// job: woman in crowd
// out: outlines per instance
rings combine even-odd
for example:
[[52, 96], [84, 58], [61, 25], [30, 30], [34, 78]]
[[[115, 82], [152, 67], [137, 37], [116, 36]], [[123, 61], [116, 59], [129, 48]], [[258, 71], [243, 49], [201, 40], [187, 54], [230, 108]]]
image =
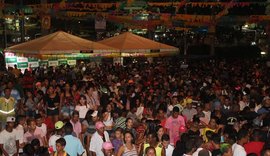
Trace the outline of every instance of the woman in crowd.
[[47, 91], [47, 95], [46, 93], [44, 100], [45, 104], [45, 106], [47, 109], [47, 113], [48, 117], [53, 118], [51, 119], [55, 122], [57, 122], [59, 118], [59, 112], [60, 98], [58, 94], [58, 93], [55, 92], [55, 90], [53, 86], [49, 86]]
[[119, 149], [118, 154], [117, 152], [117, 156], [138, 156], [138, 152], [135, 145], [134, 146], [134, 141], [135, 141], [132, 133], [128, 131], [124, 133], [124, 145], [122, 145]]
[[75, 99], [72, 93], [72, 91], [69, 83], [66, 83], [64, 86], [64, 88], [61, 94], [60, 100], [61, 116], [62, 114], [63, 118], [67, 118], [71, 115], [74, 110], [75, 104]]

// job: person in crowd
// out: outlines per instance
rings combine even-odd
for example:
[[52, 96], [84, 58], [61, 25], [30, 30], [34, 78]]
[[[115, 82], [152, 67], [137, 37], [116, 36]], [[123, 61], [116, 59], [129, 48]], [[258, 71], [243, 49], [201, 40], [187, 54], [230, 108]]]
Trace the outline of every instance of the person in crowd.
[[237, 135], [237, 140], [232, 146], [233, 156], [246, 156], [247, 154], [244, 148], [244, 144], [248, 143], [249, 139], [249, 134], [248, 130], [244, 129], [240, 129]]
[[124, 143], [119, 149], [117, 153], [117, 156], [137, 156], [138, 154], [138, 152], [134, 143], [135, 142], [133, 134], [129, 131], [128, 131], [124, 133]]
[[163, 108], [160, 108], [156, 111], [158, 111], [157, 117], [158, 121], [159, 119], [161, 123], [159, 124], [165, 129], [166, 120], [165, 113], [165, 112]]
[[36, 128], [41, 130], [46, 136], [47, 134], [47, 126], [44, 122], [43, 118], [42, 118], [41, 114], [36, 114], [35, 117], [36, 124]]
[[204, 114], [203, 120], [206, 124], [210, 124], [209, 123], [211, 119], [211, 102], [207, 101], [204, 103], [203, 112], [202, 110], [203, 116]]
[[113, 126], [114, 120], [113, 122], [113, 118], [112, 114], [113, 115], [112, 111], [113, 107], [112, 109], [112, 105], [110, 102], [105, 108], [105, 110], [103, 110], [103, 122], [105, 126], [105, 130], [111, 135], [113, 131]]
[[163, 136], [165, 132], [164, 133], [164, 128], [160, 125], [156, 127], [156, 132], [158, 136], [158, 139], [161, 144], [162, 141], [162, 136]]
[[242, 95], [242, 99], [240, 100], [238, 104], [239, 104], [240, 107], [240, 111], [242, 111], [245, 107], [249, 106], [249, 97], [246, 95]]
[[66, 143], [65, 139], [64, 138], [60, 138], [56, 140], [56, 152], [52, 155], [55, 156], [71, 156], [63, 149], [65, 149]]
[[115, 136], [114, 134], [115, 138], [112, 140], [112, 144], [114, 148], [114, 152], [117, 153], [118, 153], [119, 148], [123, 145], [123, 129], [119, 127], [113, 132], [115, 132]]
[[165, 155], [168, 156], [172, 156], [173, 154], [174, 148], [170, 143], [170, 139], [168, 134], [163, 134], [161, 139], [163, 147], [165, 150]]
[[36, 122], [35, 119], [31, 118], [30, 117], [27, 121], [27, 125], [28, 129], [26, 133], [24, 133], [24, 143], [32, 143], [30, 142], [34, 139], [38, 139], [40, 143], [41, 146], [47, 146], [47, 142], [46, 135], [41, 129], [37, 128]]
[[125, 129], [126, 129], [126, 118], [125, 115], [127, 114], [122, 111], [118, 109], [117, 109], [113, 112], [114, 124], [114, 129], [116, 129], [120, 127], [120, 128]]
[[250, 138], [250, 142], [249, 142], [245, 144], [244, 145], [245, 150], [247, 154], [254, 153], [258, 155], [260, 155], [260, 153], [262, 150], [264, 146], [264, 142], [262, 141], [263, 133], [260, 129], [254, 129]]
[[179, 116], [179, 111], [180, 111], [178, 107], [174, 107], [172, 111], [173, 113], [166, 121], [165, 127], [167, 132], [169, 133], [170, 137], [170, 144], [174, 145], [176, 141], [174, 140], [178, 138], [179, 138], [179, 130], [180, 126], [185, 126], [185, 122], [184, 118], [180, 115]]
[[47, 93], [44, 98], [45, 106], [47, 109], [47, 113], [48, 117], [49, 117], [54, 121], [52, 122], [57, 122], [59, 118], [59, 112], [60, 98], [58, 94], [57, 92], [56, 94], [55, 88], [53, 86], [49, 86], [47, 90]]
[[129, 131], [133, 134], [134, 138], [137, 138], [137, 133], [133, 126], [135, 125], [133, 125], [134, 123], [132, 118], [127, 118], [126, 121], [126, 127], [125, 132], [128, 131]]
[[6, 124], [7, 117], [11, 116], [15, 116], [15, 111], [16, 107], [15, 106], [15, 100], [11, 95], [11, 89], [9, 88], [5, 88], [4, 91], [4, 96], [1, 96], [0, 99], [0, 119], [1, 125], [0, 125], [1, 127], [0, 128], [3, 129], [4, 129], [4, 128]]
[[209, 131], [213, 132], [214, 133], [218, 133], [218, 131], [219, 131], [221, 127], [217, 124], [219, 124], [219, 122], [218, 118], [214, 116], [215, 117], [211, 117], [209, 124], [207, 127], [203, 129], [202, 133], [203, 139], [207, 142], [208, 142], [207, 133]]
[[41, 109], [40, 111], [39, 109], [37, 114], [40, 114], [42, 118], [43, 119], [41, 119], [46, 126], [47, 128], [47, 137], [49, 137], [51, 135], [55, 128], [55, 124], [52, 120], [52, 119], [48, 117], [44, 109]]
[[114, 156], [114, 150], [113, 152], [114, 147], [111, 142], [105, 142], [102, 144], [102, 148], [104, 155], [105, 156]]
[[222, 103], [221, 110], [222, 114], [226, 117], [230, 112], [231, 114], [232, 109], [231, 104], [232, 106], [230, 98], [228, 96], [224, 96], [224, 103]]
[[99, 121], [95, 123], [96, 132], [95, 132], [91, 138], [89, 150], [92, 156], [104, 156], [104, 153], [102, 151], [102, 145], [105, 141], [106, 142], [110, 141], [108, 132], [106, 131], [105, 130], [105, 124], [104, 126], [103, 122]]
[[39, 139], [36, 139], [36, 138], [32, 140], [31, 143], [31, 144], [34, 148], [34, 155], [47, 156], [49, 156], [49, 152], [47, 147], [41, 146], [40, 147], [40, 143]]
[[231, 145], [227, 143], [224, 143], [220, 145], [220, 151], [222, 156], [233, 156], [233, 154], [232, 150]]
[[35, 151], [34, 147], [30, 144], [26, 144], [23, 148], [23, 152], [22, 156], [34, 156], [35, 152]]
[[66, 145], [64, 149], [70, 156], [82, 155], [85, 151], [81, 142], [78, 138], [73, 136], [72, 133], [73, 135], [73, 125], [69, 122], [67, 122], [64, 127], [65, 133], [64, 140], [65, 138], [66, 144]]
[[74, 132], [75, 133], [77, 138], [82, 139], [81, 133], [82, 131], [81, 127], [82, 129], [81, 123], [79, 119], [79, 112], [77, 111], [73, 111], [72, 116], [69, 122], [72, 124]]
[[189, 102], [187, 102], [186, 106], [183, 110], [182, 115], [186, 117], [187, 121], [187, 122], [191, 122], [193, 118], [197, 113], [197, 111], [194, 107], [193, 109], [193, 105], [191, 101]]
[[89, 109], [93, 110], [97, 110], [98, 102], [94, 96], [94, 86], [92, 84], [88, 85], [85, 89], [85, 95], [87, 102], [88, 107], [89, 105]]
[[65, 83], [63, 92], [59, 94], [60, 96], [60, 103], [61, 113], [64, 119], [65, 118], [69, 118], [70, 114], [71, 116], [74, 110], [75, 104], [75, 100], [73, 96], [71, 88], [69, 83]]
[[190, 139], [186, 141], [188, 142], [185, 143], [185, 154], [184, 152], [183, 156], [192, 156], [192, 155], [195, 150], [195, 140], [194, 139]]
[[15, 82], [11, 81], [8, 81], [7, 85], [8, 86], [6, 87], [11, 89], [10, 97], [11, 95], [15, 100], [15, 105], [20, 104], [22, 99], [20, 93], [16, 87], [15, 89]]
[[54, 134], [50, 136], [48, 144], [49, 144], [49, 147], [53, 148], [54, 153], [56, 150], [56, 140], [57, 140], [63, 136], [64, 132], [63, 127], [64, 127], [64, 123], [61, 121], [59, 121], [55, 123], [55, 134]]
[[147, 136], [147, 142], [143, 144], [142, 145], [140, 153], [141, 154], [145, 153], [146, 148], [152, 146], [150, 147], [154, 147], [156, 152], [156, 155], [159, 156], [163, 156], [165, 155], [165, 151], [162, 145], [162, 144], [159, 143], [158, 140], [157, 134], [154, 132], [150, 133]]
[[156, 156], [156, 153], [155, 148], [150, 146], [151, 147], [147, 147], [145, 151], [145, 154], [143, 155], [148, 156]]
[[79, 112], [79, 117], [80, 121], [84, 121], [82, 120], [85, 119], [85, 117], [89, 109], [89, 106], [87, 104], [86, 97], [83, 95], [81, 95], [79, 101], [76, 106], [75, 109], [75, 110]]
[[20, 149], [19, 150], [19, 154], [23, 154], [24, 140], [23, 138], [24, 134], [25, 129], [26, 131], [27, 126], [26, 121], [26, 117], [21, 115], [20, 115], [16, 117], [17, 127], [15, 128], [17, 132], [19, 141], [19, 145]]
[[195, 147], [194, 145], [195, 150], [192, 155], [193, 156], [198, 156], [200, 151], [205, 149], [204, 144], [204, 142], [202, 138], [198, 136], [198, 137], [192, 139], [196, 140], [195, 145], [194, 143]]
[[15, 117], [7, 117], [6, 122], [7, 123], [6, 128], [2, 131], [0, 133], [0, 148], [4, 156], [9, 156], [18, 155], [19, 153], [19, 148], [20, 148], [18, 135], [19, 135], [17, 131], [14, 129], [15, 123]]
[[96, 131], [95, 124], [99, 119], [98, 115], [98, 111], [91, 110], [87, 110], [89, 111], [87, 112], [84, 120], [83, 119], [81, 126], [82, 124], [82, 138], [83, 142], [82, 142], [85, 148], [87, 153], [90, 154], [89, 148], [90, 144], [90, 141], [92, 136]]
[[34, 117], [35, 113], [36, 113], [35, 110], [37, 105], [34, 99], [35, 99], [34, 95], [33, 94], [29, 89], [27, 92], [26, 90], [26, 97], [24, 101], [24, 104], [26, 108], [26, 115], [29, 117]]

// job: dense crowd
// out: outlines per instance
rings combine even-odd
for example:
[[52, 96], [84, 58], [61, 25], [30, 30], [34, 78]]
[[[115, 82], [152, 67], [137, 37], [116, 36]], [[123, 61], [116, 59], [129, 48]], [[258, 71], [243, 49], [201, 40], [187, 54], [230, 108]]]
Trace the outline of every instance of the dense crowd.
[[153, 63], [145, 62], [123, 65], [106, 63], [100, 64], [92, 63], [79, 65], [75, 67], [66, 66], [52, 67], [43, 66], [35, 69], [28, 68], [23, 72], [15, 66], [9, 67], [8, 72], [0, 74], [0, 120], [2, 127], [0, 135], [0, 147], [2, 154], [6, 156], [21, 155], [27, 156], [48, 155], [61, 156], [65, 155], [110, 156], [114, 155], [121, 156], [190, 156], [270, 156], [269, 128], [270, 122], [270, 97], [269, 63], [262, 60], [194, 60], [184, 64], [174, 58], [158, 59]]

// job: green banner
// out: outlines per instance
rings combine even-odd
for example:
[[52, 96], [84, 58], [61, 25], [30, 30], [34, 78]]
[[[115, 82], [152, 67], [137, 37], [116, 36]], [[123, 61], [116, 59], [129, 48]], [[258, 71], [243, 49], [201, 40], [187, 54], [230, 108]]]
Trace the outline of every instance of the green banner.
[[59, 60], [59, 65], [66, 65], [67, 64], [67, 60]]
[[5, 58], [7, 64], [8, 63], [17, 63], [17, 57], [8, 57], [10, 58]]
[[20, 62], [22, 63], [17, 63], [18, 68], [28, 68], [28, 62]]
[[28, 58], [28, 62], [38, 62], [39, 60], [40, 59], [34, 58]]
[[48, 66], [48, 61], [41, 61], [39, 62], [40, 66]]

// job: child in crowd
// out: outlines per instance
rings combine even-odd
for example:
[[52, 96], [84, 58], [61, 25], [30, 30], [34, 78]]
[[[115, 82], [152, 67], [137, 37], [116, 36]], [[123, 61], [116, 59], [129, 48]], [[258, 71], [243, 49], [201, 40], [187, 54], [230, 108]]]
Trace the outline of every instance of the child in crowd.
[[114, 148], [114, 152], [117, 153], [119, 149], [123, 144], [123, 129], [119, 127], [115, 130], [115, 137], [112, 141], [113, 146]]
[[69, 155], [64, 149], [66, 145], [66, 142], [64, 138], [58, 138], [60, 139], [56, 140], [56, 150], [57, 150], [54, 154], [54, 156], [69, 156]]

